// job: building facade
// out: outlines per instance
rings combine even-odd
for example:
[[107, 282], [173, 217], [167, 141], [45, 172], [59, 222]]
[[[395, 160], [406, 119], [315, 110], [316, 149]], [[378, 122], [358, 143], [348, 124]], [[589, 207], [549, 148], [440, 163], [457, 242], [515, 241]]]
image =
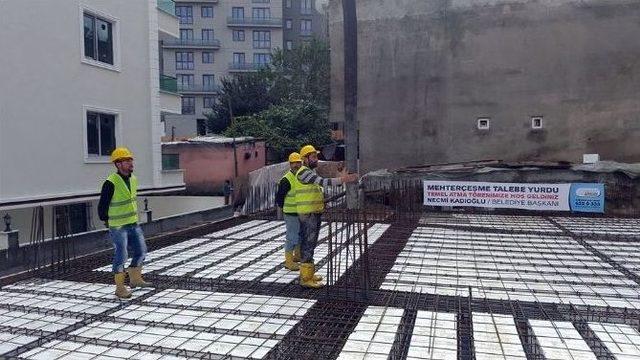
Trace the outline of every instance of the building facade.
[[272, 50], [283, 47], [283, 7], [282, 0], [239, 0], [229, 1], [207, 0], [176, 0], [175, 14], [180, 20], [179, 39], [162, 38], [162, 60], [164, 73], [176, 78], [179, 91], [182, 95], [182, 114], [177, 116], [172, 115], [164, 117], [166, 140], [206, 134], [206, 113], [213, 103], [219, 90], [221, 78], [239, 73], [256, 71], [270, 63]]
[[[538, 160], [581, 162], [584, 154], [600, 154], [600, 159], [633, 162], [640, 161], [640, 102], [636, 99], [640, 89], [640, 43], [636, 40], [640, 29], [640, 0], [601, 1], [597, 0], [516, 1], [486, 0], [427, 1], [421, 0], [375, 1], [357, 0], [358, 30], [358, 109], [360, 140], [360, 160], [362, 171], [417, 165], [492, 159], [515, 161]], [[342, 122], [344, 118], [344, 50], [341, 1], [332, 1], [330, 12], [332, 83], [331, 121]]]
[[161, 170], [161, 115], [180, 113], [180, 97], [175, 88], [175, 82], [168, 81], [161, 75], [159, 39], [179, 36], [178, 20], [174, 15], [171, 1], [85, 0], [35, 1], [5, 0], [0, 3], [0, 46], [4, 55], [0, 73], [0, 163], [0, 209], [13, 214], [14, 228], [28, 229], [32, 213], [26, 209], [43, 206], [49, 214], [55, 207], [74, 212], [77, 223], [76, 230], [90, 230], [95, 223], [96, 213], [91, 205], [99, 195], [101, 183], [115, 169], [109, 160], [110, 153], [116, 146], [127, 146], [135, 155], [135, 165], [141, 194], [179, 191], [185, 189], [181, 171], [166, 172]]
[[187, 194], [200, 195], [221, 194], [225, 180], [235, 181], [239, 178], [247, 176], [249, 172], [264, 167], [266, 163], [266, 152], [265, 141], [251, 137], [229, 138], [217, 136], [203, 136], [181, 141], [163, 143], [163, 156], [166, 168], [183, 169]]
[[328, 41], [328, 19], [327, 15], [328, 7], [328, 1], [316, 0], [283, 0], [283, 11], [284, 39], [283, 48], [289, 50], [300, 45], [314, 37]]

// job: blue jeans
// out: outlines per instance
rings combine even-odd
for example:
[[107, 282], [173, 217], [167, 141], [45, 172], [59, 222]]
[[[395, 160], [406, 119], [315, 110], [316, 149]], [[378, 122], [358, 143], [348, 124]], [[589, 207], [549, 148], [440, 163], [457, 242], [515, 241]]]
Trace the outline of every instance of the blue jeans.
[[301, 237], [301, 263], [313, 263], [314, 250], [317, 244], [321, 225], [321, 214], [311, 214], [299, 215], [301, 226], [304, 236]]
[[112, 268], [114, 273], [124, 272], [129, 251], [131, 252], [132, 258], [130, 265], [130, 267], [138, 267], [142, 265], [147, 253], [147, 248], [142, 230], [138, 224], [131, 224], [120, 227], [113, 227], [109, 228], [109, 233], [115, 249]]
[[294, 251], [295, 246], [300, 245], [300, 240], [304, 235], [301, 228], [300, 223], [298, 216], [284, 214], [284, 219], [286, 227], [286, 239], [284, 248], [286, 252]]

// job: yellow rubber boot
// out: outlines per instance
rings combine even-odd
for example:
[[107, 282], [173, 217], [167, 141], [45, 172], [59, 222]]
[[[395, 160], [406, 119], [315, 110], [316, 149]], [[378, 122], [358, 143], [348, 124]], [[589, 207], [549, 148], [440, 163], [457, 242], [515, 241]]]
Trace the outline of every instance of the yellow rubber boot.
[[301, 258], [300, 245], [296, 245], [294, 248], [293, 253], [293, 261], [296, 262], [300, 262], [301, 260]]
[[311, 288], [320, 288], [324, 286], [324, 284], [314, 279], [314, 275], [315, 269], [313, 263], [301, 263], [300, 266], [300, 285], [304, 287]]
[[126, 274], [123, 272], [119, 273], [116, 273], [114, 276], [116, 287], [115, 295], [119, 298], [124, 299], [130, 298], [131, 297], [131, 293], [127, 288], [125, 285]]
[[298, 263], [294, 261], [294, 255], [292, 251], [285, 251], [285, 267], [290, 270], [293, 271], [298, 271], [300, 268]]
[[143, 279], [142, 274], [142, 267], [130, 267], [126, 270], [129, 275], [130, 282], [130, 286], [133, 288], [138, 287], [153, 287], [152, 283], [147, 282]]

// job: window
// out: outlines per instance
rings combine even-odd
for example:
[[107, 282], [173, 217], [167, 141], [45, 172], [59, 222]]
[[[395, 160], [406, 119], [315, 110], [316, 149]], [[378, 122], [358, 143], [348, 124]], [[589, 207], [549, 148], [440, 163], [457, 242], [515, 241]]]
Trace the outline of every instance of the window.
[[213, 40], [214, 38], [214, 30], [212, 29], [203, 29], [201, 30], [202, 40]]
[[252, 8], [253, 14], [252, 14], [254, 19], [270, 19], [271, 17], [270, 8]]
[[286, 49], [288, 50], [292, 50], [293, 48], [293, 42], [291, 40], [287, 40], [286, 43]]
[[245, 53], [234, 53], [233, 56], [233, 63], [236, 64], [244, 64], [245, 62]]
[[300, 31], [301, 35], [311, 35], [312, 31], [312, 20], [307, 19], [303, 19], [300, 23]]
[[78, 204], [64, 205], [54, 207], [56, 236], [63, 236], [71, 234], [75, 234], [88, 231], [88, 214], [90, 210], [87, 205], [87, 203], [82, 203]]
[[203, 108], [208, 109], [214, 108], [213, 107], [215, 102], [215, 98], [214, 97], [206, 96], [204, 97], [203, 98]]
[[206, 124], [206, 119], [197, 119], [197, 134], [198, 136], [202, 136], [206, 135], [207, 131]]
[[286, 19], [285, 24], [285, 28], [288, 29], [292, 29], [292, 20], [290, 19]]
[[202, 6], [201, 11], [201, 17], [204, 18], [212, 18], [213, 16], [213, 7], [211, 6]]
[[87, 127], [87, 153], [89, 157], [102, 156], [109, 156], [116, 146], [116, 128], [115, 130], [116, 115], [96, 112], [92, 111], [87, 111], [86, 115]]
[[93, 60], [112, 65], [114, 64], [113, 35], [113, 24], [110, 22], [101, 18], [85, 13], [83, 17], [84, 31], [84, 56]]
[[312, 14], [312, 0], [300, 0], [301, 9], [300, 7], [301, 14], [308, 15]]
[[193, 24], [193, 10], [192, 6], [176, 6], [175, 8], [175, 12], [176, 16], [180, 19], [180, 24]]
[[531, 125], [532, 129], [542, 129], [543, 127], [543, 117], [541, 116], [533, 116], [535, 117], [531, 117]]
[[191, 40], [194, 38], [194, 34], [193, 29], [180, 29], [180, 39], [183, 40]]
[[490, 127], [490, 118], [478, 118], [477, 121], [477, 128], [481, 130], [488, 130]]
[[162, 170], [176, 170], [180, 169], [179, 162], [179, 154], [162, 154]]
[[194, 56], [193, 52], [177, 52], [175, 53], [176, 57], [176, 70], [193, 70], [194, 68]]
[[245, 34], [244, 30], [233, 30], [233, 41], [240, 42], [246, 41], [245, 40]]
[[257, 64], [265, 65], [270, 63], [271, 61], [271, 56], [270, 54], [262, 53], [255, 53], [254, 56], [254, 63]]
[[258, 49], [269, 49], [271, 46], [271, 32], [269, 31], [253, 31], [253, 48]]
[[186, 90], [193, 88], [194, 82], [194, 75], [192, 74], [178, 74], [177, 76], [176, 74], [178, 89], [179, 91]]
[[232, 18], [237, 19], [243, 19], [244, 17], [244, 8], [242, 7], [233, 7], [232, 10]]
[[215, 89], [215, 80], [214, 75], [210, 74], [204, 74], [206, 75], [202, 75], [202, 77], [203, 89], [207, 91], [211, 91]]
[[290, 0], [285, 0], [285, 7], [287, 8], [291, 8], [292, 6], [292, 1]]
[[182, 114], [195, 114], [195, 97], [187, 97], [183, 96], [182, 99]]
[[210, 64], [214, 63], [214, 59], [213, 54], [212, 52], [203, 52], [202, 55], [202, 63], [205, 64]]

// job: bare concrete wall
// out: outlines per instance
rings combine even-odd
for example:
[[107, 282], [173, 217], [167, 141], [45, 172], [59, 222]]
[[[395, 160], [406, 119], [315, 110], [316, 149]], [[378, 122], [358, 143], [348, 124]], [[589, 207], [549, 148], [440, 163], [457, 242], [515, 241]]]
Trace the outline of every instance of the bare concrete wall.
[[[358, 116], [360, 128], [360, 158], [363, 171], [384, 167], [395, 168], [410, 165], [490, 159], [519, 160], [562, 160], [580, 162], [584, 153], [599, 153], [602, 159], [632, 162], [640, 159], [640, 0], [516, 0], [357, 0], [358, 22]], [[330, 7], [330, 34], [332, 50], [332, 121], [343, 122], [343, 56], [341, 0], [333, 0]], [[492, 126], [486, 132], [477, 129], [477, 117], [490, 117]], [[543, 116], [543, 130], [532, 130], [531, 116]]]

